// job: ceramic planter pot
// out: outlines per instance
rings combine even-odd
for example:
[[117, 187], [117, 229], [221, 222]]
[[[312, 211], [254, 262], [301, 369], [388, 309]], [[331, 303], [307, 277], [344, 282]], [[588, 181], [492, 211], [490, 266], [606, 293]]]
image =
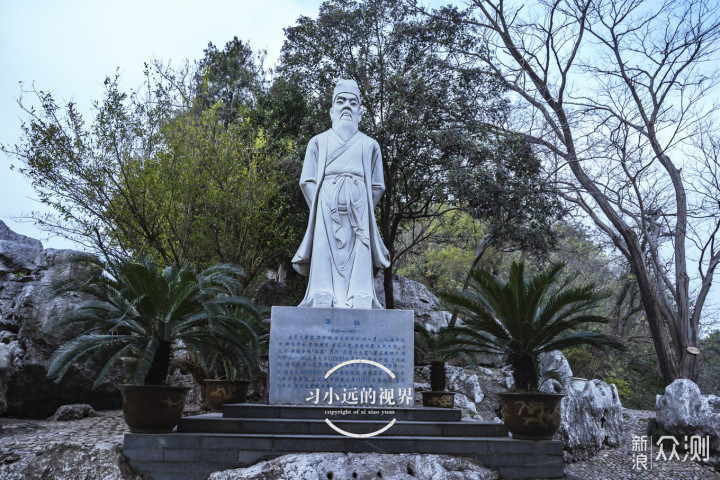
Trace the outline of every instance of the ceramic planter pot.
[[123, 415], [126, 423], [132, 433], [164, 433], [171, 432], [181, 419], [185, 401], [185, 395], [189, 391], [189, 387], [181, 387], [161, 385], [123, 385], [121, 389], [123, 396]]
[[504, 423], [512, 434], [513, 438], [535, 440], [550, 440], [560, 427], [561, 401], [565, 395], [561, 394], [537, 393], [499, 393], [502, 405]]
[[223, 404], [244, 403], [247, 401], [247, 394], [250, 381], [238, 381], [222, 380], [206, 379], [204, 381], [206, 388], [206, 401], [209, 407], [214, 411], [223, 411]]
[[451, 408], [454, 408], [454, 392], [440, 391], [421, 391], [423, 406], [426, 407]]

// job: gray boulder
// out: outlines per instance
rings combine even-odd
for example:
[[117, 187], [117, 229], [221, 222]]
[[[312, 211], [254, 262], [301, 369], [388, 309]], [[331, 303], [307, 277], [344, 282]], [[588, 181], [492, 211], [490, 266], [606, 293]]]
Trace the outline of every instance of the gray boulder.
[[619, 445], [622, 439], [623, 428], [622, 407], [615, 385], [609, 385], [599, 380], [592, 380], [575, 384], [566, 390], [566, 396], [562, 402], [561, 425], [555, 439], [562, 440], [564, 447], [565, 461], [578, 461], [585, 460], [596, 454], [604, 447], [615, 447]]
[[568, 362], [560, 350], [555, 350], [540, 355], [539, 360], [539, 365], [542, 378], [541, 381], [545, 381], [552, 378], [553, 374], [559, 376], [558, 380], [563, 387], [567, 388], [570, 384], [573, 374]]
[[709, 436], [712, 450], [720, 450], [720, 405], [717, 401], [717, 397], [703, 395], [695, 383], [687, 379], [677, 379], [665, 388], [664, 395], [656, 395], [656, 419], [659, 425], [671, 434], [679, 436], [687, 436], [697, 435], [704, 437]]
[[88, 417], [94, 417], [99, 415], [89, 404], [74, 404], [72, 405], [63, 405], [58, 408], [52, 418], [55, 421], [73, 421]]
[[[606, 446], [613, 447], [620, 444], [623, 426], [623, 408], [615, 385], [609, 385], [599, 380], [584, 381], [579, 379], [573, 383], [573, 373], [566, 358], [560, 351], [553, 351], [540, 355], [541, 386], [539, 390], [548, 393], [562, 393], [566, 395], [562, 400], [561, 427], [554, 438], [563, 441], [565, 461], [579, 461], [588, 459]], [[549, 376], [547, 372], [554, 372]]]
[[216, 472], [209, 476], [207, 480], [260, 480], [273, 479], [296, 480], [359, 479], [380, 478], [398, 480], [436, 479], [451, 480], [489, 480], [498, 478], [497, 473], [478, 464], [470, 459], [437, 455], [393, 454], [318, 453], [316, 454], [293, 454], [262, 462], [250, 467]]
[[17, 233], [9, 229], [5, 223], [0, 220], [0, 272], [19, 274], [26, 274], [33, 270], [37, 269], [38, 264], [43, 261], [39, 258], [43, 252], [43, 247], [40, 241]]
[[42, 454], [30, 454], [26, 455], [16, 462], [0, 466], [0, 480], [45, 480], [49, 479], [58, 480], [145, 480], [145, 476], [137, 474], [131, 469], [122, 453], [119, 446], [111, 444], [100, 444], [90, 447], [70, 442], [54, 442], [47, 445]]
[[[436, 331], [441, 327], [448, 325], [451, 317], [450, 313], [443, 311], [436, 311], [435, 309], [439, 303], [439, 299], [426, 287], [420, 283], [409, 279], [401, 275], [394, 275], [393, 284], [395, 303], [395, 308], [406, 310], [413, 310], [415, 314], [415, 320], [423, 325], [430, 331]], [[385, 308], [385, 295], [382, 276], [374, 278], [374, 287], [380, 304]]]
[[68, 294], [58, 297], [52, 295], [52, 285], [57, 279], [69, 277], [81, 278], [88, 273], [86, 268], [76, 260], [77, 252], [66, 250], [43, 249], [39, 241], [15, 234], [0, 220], [0, 413], [24, 417], [49, 417], [62, 404], [89, 403], [99, 409], [119, 408], [121, 396], [110, 381], [91, 391], [93, 366], [82, 363], [72, 369], [59, 385], [46, 376], [46, 365], [49, 357], [56, 348], [77, 333], [78, 329], [66, 328], [48, 332], [47, 327], [50, 320], [65, 313], [82, 300], [78, 295]]

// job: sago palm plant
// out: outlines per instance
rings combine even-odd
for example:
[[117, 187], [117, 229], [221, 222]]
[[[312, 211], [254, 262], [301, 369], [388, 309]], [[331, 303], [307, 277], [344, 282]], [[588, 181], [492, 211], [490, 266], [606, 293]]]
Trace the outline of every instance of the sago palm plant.
[[198, 273], [187, 265], [161, 268], [149, 261], [118, 260], [105, 264], [92, 257], [84, 257], [96, 266], [88, 280], [67, 279], [56, 286], [55, 293], [78, 292], [91, 297], [51, 324], [51, 328], [72, 324], [79, 324], [83, 331], [57, 349], [49, 359], [48, 374], [59, 381], [78, 360], [88, 358], [101, 364], [94, 386], [99, 385], [112, 367], [122, 359], [126, 361], [131, 379], [136, 384], [160, 385], [164, 383], [169, 370], [173, 349], [184, 349], [201, 358], [217, 354], [231, 362], [243, 362], [252, 366], [256, 362], [258, 342], [251, 320], [260, 320], [260, 314], [250, 300], [238, 294], [240, 287], [237, 278], [245, 273], [240, 267], [221, 263]]
[[613, 348], [622, 349], [622, 344], [613, 338], [597, 331], [577, 329], [581, 326], [609, 322], [608, 318], [595, 313], [599, 301], [607, 296], [596, 292], [594, 285], [590, 284], [574, 287], [559, 282], [564, 265], [556, 263], [537, 275], [525, 277], [525, 264], [513, 262], [507, 282], [487, 271], [473, 269], [471, 288], [465, 291], [439, 294], [441, 298], [453, 308], [461, 312], [464, 324], [451, 330], [452, 336], [442, 353], [452, 355], [493, 354], [507, 356], [513, 370], [516, 390], [537, 391], [539, 380], [538, 356], [542, 353], [580, 345], [588, 345], [603, 349]]

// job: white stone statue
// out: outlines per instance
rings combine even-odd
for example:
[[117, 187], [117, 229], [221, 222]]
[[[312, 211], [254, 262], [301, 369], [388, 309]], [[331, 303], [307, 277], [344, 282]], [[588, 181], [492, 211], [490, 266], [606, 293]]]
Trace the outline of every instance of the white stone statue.
[[389, 254], [378, 232], [375, 219], [374, 208], [385, 189], [380, 148], [376, 141], [357, 130], [362, 113], [359, 88], [355, 80], [340, 80], [335, 87], [330, 112], [332, 128], [314, 137], [308, 144], [300, 180], [300, 186], [310, 210], [308, 226], [303, 240], [292, 261], [295, 270], [304, 275], [309, 275], [308, 289], [299, 307], [326, 307], [363, 309], [382, 308], [376, 297], [373, 285], [374, 270], [389, 267]]

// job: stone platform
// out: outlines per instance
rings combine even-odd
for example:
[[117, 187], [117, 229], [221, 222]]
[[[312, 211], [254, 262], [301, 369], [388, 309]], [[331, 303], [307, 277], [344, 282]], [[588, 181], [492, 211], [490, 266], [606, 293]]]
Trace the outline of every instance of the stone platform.
[[[209, 414], [183, 418], [176, 432], [165, 434], [125, 434], [124, 453], [134, 468], [155, 480], [204, 480], [211, 472], [253, 464], [260, 460], [292, 453], [325, 452], [416, 453], [443, 454], [470, 457], [484, 465], [498, 470], [503, 479], [558, 478], [563, 476], [562, 443], [557, 441], [530, 441], [510, 439], [504, 425], [492, 423], [461, 422], [459, 410], [415, 407], [383, 409], [373, 407], [341, 408], [313, 406], [294, 406], [240, 404], [226, 406], [223, 414]], [[391, 424], [389, 428], [377, 436], [368, 436]], [[340, 434], [329, 423], [351, 435]]]

